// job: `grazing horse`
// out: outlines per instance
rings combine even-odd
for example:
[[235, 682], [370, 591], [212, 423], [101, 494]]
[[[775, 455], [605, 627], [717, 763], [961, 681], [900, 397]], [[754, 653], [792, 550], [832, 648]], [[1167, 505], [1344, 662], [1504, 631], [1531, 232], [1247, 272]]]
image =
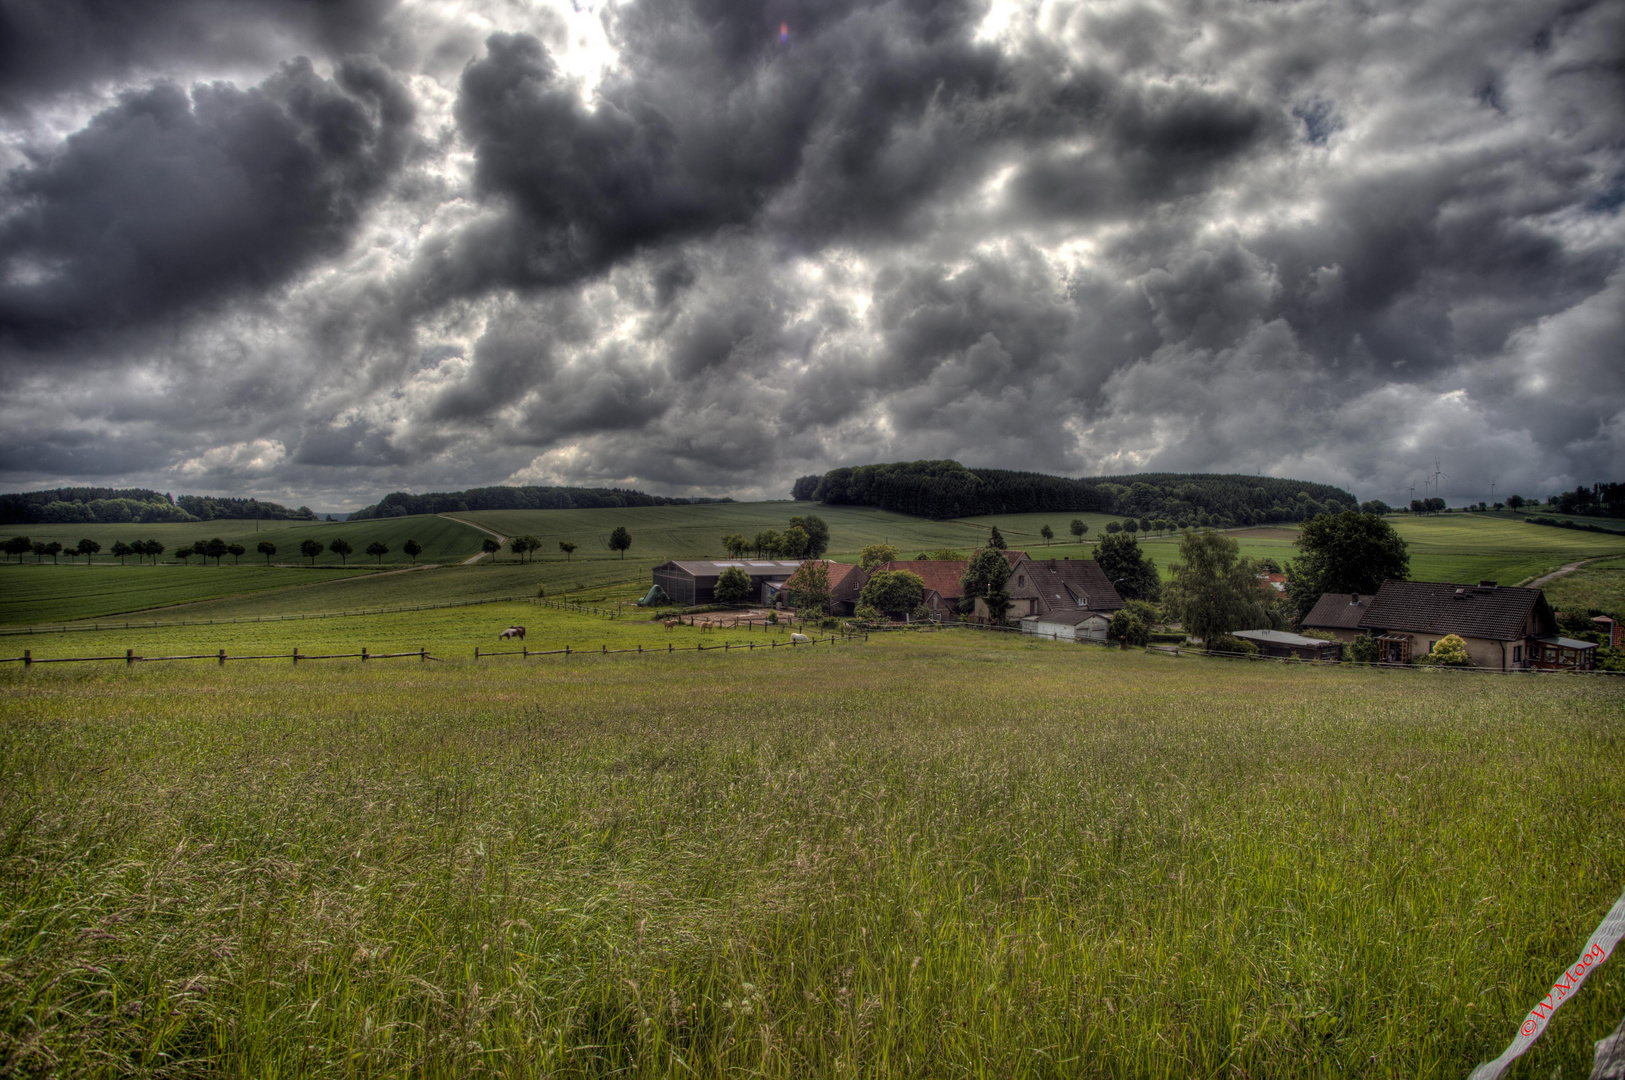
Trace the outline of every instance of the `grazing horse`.
[[793, 644], [804, 643], [811, 643], [811, 638], [805, 634], [799, 633], [791, 633], [791, 640]]
[[699, 628], [702, 632], [706, 632], [715, 630], [717, 626], [716, 622], [712, 620], [706, 620], [701, 623]]
[[681, 625], [681, 619], [673, 617], [665, 619], [662, 624], [667, 630], [669, 630]]
[[511, 626], [499, 634], [499, 640], [505, 640], [517, 637], [519, 640], [524, 640], [526, 633], [524, 626]]

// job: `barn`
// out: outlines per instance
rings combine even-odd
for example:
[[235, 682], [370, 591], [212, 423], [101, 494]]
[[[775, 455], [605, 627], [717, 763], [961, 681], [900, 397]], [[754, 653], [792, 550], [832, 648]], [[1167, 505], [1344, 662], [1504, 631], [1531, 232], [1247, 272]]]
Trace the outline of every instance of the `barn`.
[[653, 584], [660, 585], [677, 604], [689, 606], [714, 602], [717, 581], [723, 571], [733, 567], [743, 570], [751, 580], [753, 600], [762, 595], [762, 586], [768, 582], [783, 583], [800, 565], [802, 561], [740, 560], [672, 560], [657, 566], [653, 572]]

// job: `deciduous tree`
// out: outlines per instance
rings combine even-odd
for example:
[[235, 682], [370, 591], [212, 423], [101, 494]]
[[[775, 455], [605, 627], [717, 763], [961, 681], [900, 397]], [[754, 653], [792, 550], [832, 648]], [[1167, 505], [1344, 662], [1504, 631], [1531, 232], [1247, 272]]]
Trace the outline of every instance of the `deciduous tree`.
[[1053, 540], [1055, 534], [1053, 528], [1048, 524], [1044, 524], [1040, 530], [1040, 535], [1044, 540], [1047, 547]]
[[44, 545], [44, 554], [51, 556], [53, 559], [53, 565], [58, 564], [58, 560], [57, 556], [62, 552], [63, 546], [60, 542], [54, 541], [50, 541]]
[[1205, 530], [1184, 536], [1180, 545], [1180, 562], [1171, 565], [1172, 577], [1163, 602], [1189, 633], [1201, 638], [1211, 649], [1213, 641], [1235, 630], [1269, 624], [1262, 591], [1258, 586], [1258, 569], [1255, 561], [1240, 556], [1237, 541], [1210, 530]]
[[262, 540], [257, 545], [257, 551], [265, 557], [268, 568], [271, 563], [271, 558], [277, 553], [277, 548], [275, 544], [268, 540]]
[[328, 545], [329, 549], [334, 553], [340, 555], [341, 559], [341, 565], [347, 565], [347, 555], [353, 552], [352, 546], [346, 541], [336, 536]]
[[407, 554], [413, 565], [415, 565], [416, 559], [422, 552], [422, 546], [414, 539], [409, 538], [403, 545], [403, 552]]
[[889, 615], [902, 615], [914, 609], [923, 600], [924, 582], [918, 575], [908, 571], [879, 571], [872, 575], [863, 588], [860, 598], [863, 603]]
[[566, 555], [567, 562], [571, 561], [572, 552], [577, 549], [578, 545], [574, 542], [560, 541], [558, 543], [559, 550]]
[[997, 526], [993, 526], [991, 530], [988, 548], [1002, 551], [1007, 549], [1007, 545]]
[[1295, 543], [1301, 554], [1287, 565], [1288, 597], [1295, 622], [1301, 623], [1325, 592], [1374, 594], [1386, 580], [1404, 580], [1410, 578], [1407, 545], [1387, 519], [1373, 514], [1348, 511], [1335, 515], [1321, 515], [1304, 524]]
[[1082, 519], [1073, 519], [1070, 524], [1070, 531], [1073, 536], [1080, 539], [1087, 534], [1089, 527]]
[[5, 542], [2, 550], [8, 555], [16, 556], [19, 565], [24, 555], [32, 550], [32, 542], [30, 538], [25, 536], [15, 536]]
[[[215, 558], [218, 566], [225, 555], [229, 553], [229, 547], [223, 539], [216, 537], [205, 542], [202, 546], [200, 553], [207, 557]], [[195, 545], [193, 550], [197, 551], [199, 547]]]
[[735, 533], [722, 536], [722, 542], [729, 558], [741, 558], [749, 548], [749, 541], [740, 534]]
[[240, 565], [240, 557], [247, 552], [247, 547], [239, 543], [234, 542], [227, 545], [227, 552], [233, 556], [234, 560], [234, 565]]
[[315, 559], [326, 550], [322, 542], [312, 539], [305, 539], [300, 546], [301, 554], [311, 560], [311, 565], [314, 566]]
[[785, 591], [790, 595], [792, 604], [801, 612], [813, 611], [821, 616], [827, 614], [831, 599], [831, 588], [828, 562], [814, 559], [803, 562], [786, 582]]
[[111, 549], [111, 554], [119, 559], [121, 565], [124, 565], [126, 557], [131, 554], [139, 554], [132, 545], [121, 540], [114, 543]]
[[801, 557], [817, 559], [822, 557], [829, 547], [830, 539], [829, 525], [816, 515], [793, 515], [788, 521], [792, 528], [799, 527], [804, 530], [808, 539]]
[[617, 526], [610, 535], [608, 543], [611, 550], [619, 551], [623, 560], [627, 550], [632, 546], [632, 536], [624, 526]]
[[366, 553], [373, 555], [377, 561], [377, 565], [381, 566], [381, 560], [383, 556], [388, 553], [390, 549], [380, 541], [373, 541], [366, 549]]
[[[87, 556], [87, 563], [91, 562], [91, 557], [100, 551], [101, 547], [100, 543], [87, 538], [82, 538], [77, 544], [76, 549], [77, 553]], [[133, 553], [135, 550], [132, 546], [129, 550]]]
[[716, 601], [723, 604], [734, 604], [741, 603], [749, 597], [752, 591], [750, 577], [739, 567], [728, 567], [719, 576], [714, 593]]
[[887, 563], [898, 560], [898, 549], [888, 543], [866, 545], [860, 552], [859, 567], [867, 572]]

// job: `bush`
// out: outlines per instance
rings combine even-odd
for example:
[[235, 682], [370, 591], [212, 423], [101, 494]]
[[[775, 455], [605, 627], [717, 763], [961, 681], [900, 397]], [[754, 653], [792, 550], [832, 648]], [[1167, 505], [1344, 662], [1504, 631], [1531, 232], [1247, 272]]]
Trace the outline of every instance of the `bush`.
[[818, 625], [819, 629], [824, 630], [835, 630], [839, 629], [841, 625], [841, 621], [834, 617], [825, 617], [819, 620]]
[[1375, 638], [1363, 633], [1355, 637], [1349, 648], [1349, 657], [1353, 662], [1371, 664], [1377, 662], [1379, 654], [1378, 644]]
[[855, 610], [854, 617], [861, 622], [875, 622], [880, 621], [880, 613], [872, 606], [865, 604], [859, 604]]
[[545, 586], [539, 586], [536, 595], [537, 598], [546, 598], [546, 593]]
[[1467, 652], [1464, 640], [1457, 635], [1449, 634], [1436, 643], [1432, 652], [1418, 659], [1418, 663], [1440, 667], [1463, 667], [1472, 666], [1472, 662]]
[[1133, 646], [1145, 646], [1149, 640], [1149, 630], [1145, 623], [1132, 611], [1126, 608], [1115, 612], [1110, 623], [1109, 634], [1110, 638]]
[[911, 621], [916, 623], [923, 622], [931, 622], [933, 618], [933, 613], [930, 607], [922, 602], [914, 607], [910, 614]]
[[779, 621], [779, 616], [777, 611], [771, 611], [766, 620], [768, 624], [776, 625]]
[[1163, 618], [1162, 614], [1157, 605], [1142, 599], [1126, 599], [1124, 609], [1137, 617], [1148, 628], [1161, 622]]
[[1259, 649], [1255, 644], [1227, 634], [1217, 637], [1207, 642], [1207, 649], [1211, 651], [1242, 654], [1250, 656], [1255, 656], [1259, 654]]

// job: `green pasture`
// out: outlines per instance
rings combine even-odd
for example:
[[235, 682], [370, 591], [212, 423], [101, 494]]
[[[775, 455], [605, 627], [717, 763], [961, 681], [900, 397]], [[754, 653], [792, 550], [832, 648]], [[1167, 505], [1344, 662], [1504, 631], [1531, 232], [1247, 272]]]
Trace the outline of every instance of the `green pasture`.
[[790, 516], [814, 514], [830, 525], [832, 553], [855, 553], [871, 543], [889, 542], [910, 553], [949, 546], [966, 548], [986, 538], [986, 528], [962, 522], [936, 522], [881, 510], [786, 501], [580, 510], [482, 511], [454, 515], [507, 535], [532, 534], [544, 542], [539, 554], [551, 560], [564, 560], [556, 545], [562, 540], [580, 545], [573, 558], [620, 558], [606, 546], [615, 527], [626, 527], [634, 540], [626, 559], [642, 559], [653, 565], [671, 558], [725, 558], [721, 537], [735, 532], [750, 538], [767, 529], [785, 530]]
[[[482, 661], [0, 668], [0, 1057], [16, 1075], [1021, 1077], [1382, 1076], [1457, 1078], [1501, 1050], [1625, 885], [1625, 687], [1613, 680], [1342, 670], [1151, 656], [954, 631], [808, 650]], [[1625, 1015], [1625, 968], [1606, 963], [1561, 1011], [1512, 1077], [1588, 1076], [1593, 1046]]]
[[1541, 587], [1556, 610], [1595, 609], [1608, 613], [1617, 619], [1625, 619], [1625, 562], [1614, 561], [1586, 566], [1554, 579]]
[[[268, 540], [277, 546], [273, 564], [310, 565], [300, 554], [299, 545], [308, 538], [327, 544], [337, 537], [346, 540], [354, 549], [345, 561], [328, 551], [317, 558], [317, 565], [378, 565], [378, 560], [364, 552], [367, 546], [378, 540], [391, 549], [381, 564], [407, 566], [412, 562], [401, 549], [407, 539], [416, 539], [424, 549], [416, 562], [460, 561], [478, 553], [485, 533], [447, 518], [429, 515], [347, 523], [260, 521], [226, 520], [172, 524], [121, 523], [117, 524], [23, 525], [3, 527], [4, 536], [25, 535], [33, 540], [75, 546], [82, 537], [100, 542], [102, 549], [92, 562], [120, 564], [108, 553], [115, 541], [157, 540], [167, 547], [160, 561], [172, 561], [174, 549], [214, 538], [243, 544], [249, 551], [240, 559], [243, 567], [255, 562], [264, 567], [266, 559], [257, 552], [257, 543]], [[34, 555], [24, 556], [24, 564], [34, 563]], [[231, 556], [224, 557], [222, 565], [232, 565]], [[77, 565], [85, 567], [85, 559], [76, 557]], [[58, 557], [65, 566], [69, 561], [65, 554]]]
[[789, 626], [774, 629], [737, 627], [707, 631], [688, 626], [667, 630], [654, 612], [618, 604], [631, 591], [625, 588], [587, 595], [593, 608], [620, 613], [615, 618], [524, 601], [508, 601], [438, 609], [329, 617], [275, 618], [264, 612], [261, 622], [209, 622], [193, 618], [180, 625], [124, 627], [105, 622], [95, 631], [75, 630], [0, 637], [0, 657], [18, 657], [26, 647], [37, 658], [76, 656], [123, 656], [128, 649], [140, 656], [172, 656], [227, 651], [228, 655], [289, 654], [295, 646], [303, 653], [400, 652], [426, 648], [435, 656], [472, 658], [474, 650], [520, 649], [521, 642], [499, 643], [498, 634], [513, 624], [527, 627], [524, 645], [533, 650], [559, 649], [588, 650], [639, 648], [664, 651], [669, 643], [681, 646], [787, 642]]
[[27, 563], [0, 567], [0, 625], [29, 625], [108, 616], [230, 597], [251, 608], [271, 590], [292, 592], [301, 604], [320, 603], [307, 591], [319, 585], [366, 574], [366, 567], [302, 569], [231, 566], [228, 559], [225, 566], [144, 565], [76, 566]]

